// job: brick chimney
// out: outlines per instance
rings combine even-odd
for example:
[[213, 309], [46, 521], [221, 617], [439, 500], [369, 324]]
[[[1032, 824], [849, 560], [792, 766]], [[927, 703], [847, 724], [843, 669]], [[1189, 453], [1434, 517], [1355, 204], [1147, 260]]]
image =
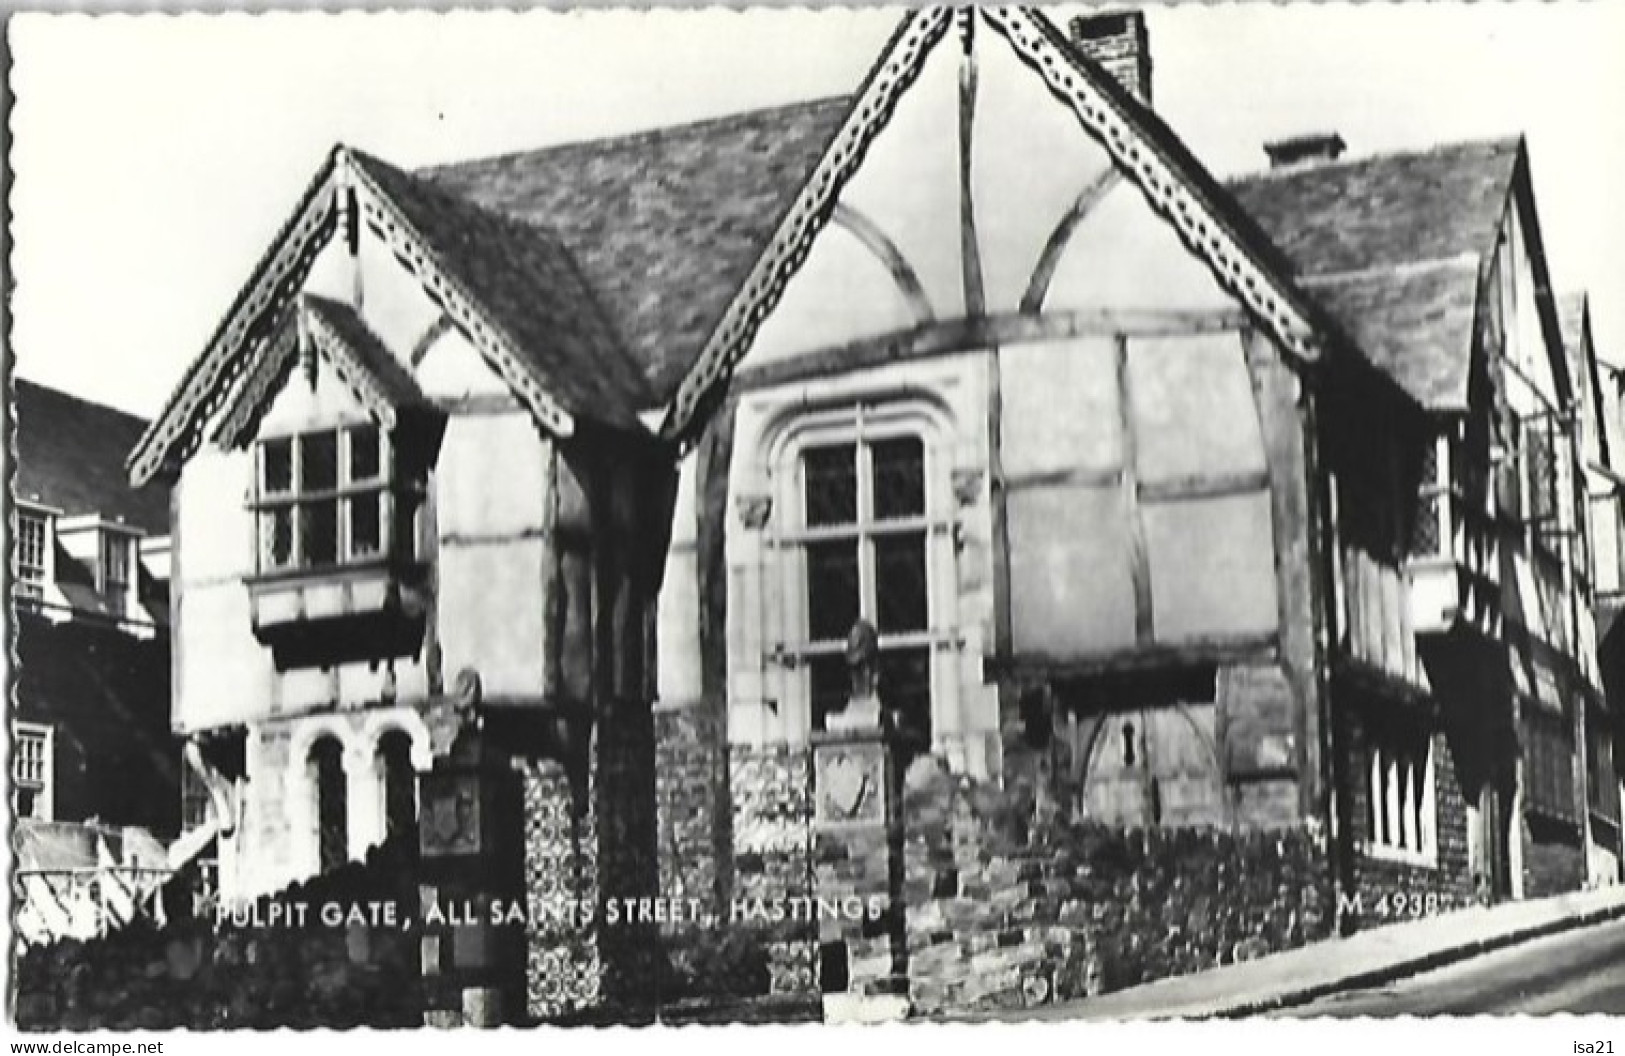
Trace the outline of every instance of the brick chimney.
[[1346, 148], [1346, 144], [1340, 135], [1334, 132], [1321, 132], [1301, 135], [1265, 144], [1264, 148], [1272, 169], [1310, 165], [1317, 163], [1337, 161]]
[[1143, 13], [1138, 11], [1111, 11], [1093, 15], [1076, 17], [1070, 23], [1071, 41], [1082, 53], [1098, 63], [1143, 104], [1149, 107], [1152, 102], [1152, 64], [1147, 30]]

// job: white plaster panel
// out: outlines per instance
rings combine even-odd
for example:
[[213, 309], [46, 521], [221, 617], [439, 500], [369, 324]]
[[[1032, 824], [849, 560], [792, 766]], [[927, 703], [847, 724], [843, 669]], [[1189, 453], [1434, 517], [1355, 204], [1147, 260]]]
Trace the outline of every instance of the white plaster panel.
[[698, 700], [702, 695], [700, 628], [700, 610], [696, 554], [691, 544], [669, 553], [657, 609], [657, 683], [659, 700], [676, 703]]
[[959, 48], [946, 39], [928, 54], [918, 79], [899, 101], [892, 119], [872, 142], [863, 163], [842, 191], [841, 201], [863, 213], [885, 230], [915, 269], [939, 318], [955, 318], [965, 313], [959, 243], [959, 189], [957, 132]]
[[176, 487], [178, 550], [182, 586], [253, 572], [255, 539], [252, 513], [246, 508], [253, 484], [253, 458], [249, 451], [227, 451], [211, 444], [203, 446], [185, 466]]
[[455, 398], [470, 395], [498, 395], [511, 393], [510, 387], [489, 366], [471, 342], [458, 330], [450, 329], [432, 343], [417, 368], [416, 378], [422, 391], [430, 398]]
[[427, 329], [439, 318], [441, 311], [424, 293], [420, 281], [404, 267], [381, 241], [363, 226], [360, 253], [363, 315], [370, 328], [405, 362], [411, 351]]
[[1017, 651], [1076, 656], [1101, 654], [1134, 644], [1135, 609], [1122, 493], [1119, 488], [1046, 487], [1015, 490], [1007, 497], [1012, 631]]
[[317, 356], [313, 384], [305, 371], [297, 368], [291, 372], [282, 388], [273, 399], [261, 421], [258, 434], [260, 438], [306, 432], [343, 423], [364, 423], [372, 420], [346, 384], [326, 361]]
[[905, 330], [915, 322], [901, 293], [886, 267], [846, 229], [833, 223], [826, 226], [815, 241], [804, 264], [789, 281], [780, 301], [762, 325], [743, 363], [746, 368], [768, 362], [786, 359], [802, 352], [825, 349], [861, 338]]
[[1266, 462], [1256, 403], [1239, 335], [1232, 333], [1170, 338], [1139, 338], [1129, 341], [1128, 366], [1135, 424], [1138, 477], [1147, 483], [1200, 475], [1264, 471]]
[[269, 688], [273, 677], [269, 654], [252, 635], [247, 589], [239, 579], [192, 586], [185, 590], [180, 602], [181, 638], [175, 651], [175, 661], [179, 669], [180, 694], [174, 705], [174, 724], [187, 731], [260, 718], [269, 713]]
[[987, 303], [990, 312], [1015, 311], [1052, 230], [1073, 205], [1081, 192], [1111, 165], [1108, 155], [1090, 136], [1072, 112], [1053, 98], [1037, 74], [1018, 59], [1003, 38], [992, 32], [977, 33], [978, 88], [973, 121], [972, 190]]
[[1269, 494], [1266, 490], [1251, 494], [1145, 505], [1143, 514], [1150, 565], [1155, 639], [1162, 643], [1176, 643], [1194, 638], [1268, 633], [1278, 622]]
[[440, 537], [495, 537], [537, 530], [545, 526], [549, 495], [549, 447], [527, 414], [516, 412], [497, 415], [457, 415], [448, 421], [441, 447], [436, 478], [437, 517]]
[[1055, 272], [1045, 304], [1048, 310], [1083, 310], [1093, 308], [1147, 308], [1220, 309], [1240, 306], [1217, 282], [1205, 264], [1188, 250], [1172, 227], [1152, 210], [1142, 191], [1127, 181], [1112, 192], [1076, 231]]
[[543, 539], [517, 539], [496, 545], [441, 546], [439, 558], [439, 622], [445, 670], [449, 676], [468, 666], [479, 672], [485, 695], [539, 695], [544, 677], [544, 563], [553, 561], [550, 541]]
[[1123, 462], [1115, 344], [1107, 338], [1015, 344], [1000, 350], [1001, 458], [1004, 472], [1009, 476], [1066, 470], [1115, 469]]

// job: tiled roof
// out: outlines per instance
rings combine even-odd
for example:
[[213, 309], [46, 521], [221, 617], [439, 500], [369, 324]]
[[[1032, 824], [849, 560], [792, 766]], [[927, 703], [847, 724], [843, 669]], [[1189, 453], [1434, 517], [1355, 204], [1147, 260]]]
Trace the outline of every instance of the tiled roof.
[[161, 488], [131, 489], [123, 462], [148, 425], [147, 420], [18, 378], [15, 382], [17, 456], [16, 496], [62, 510], [67, 516], [97, 513], [156, 535], [169, 535], [168, 492]]
[[1475, 261], [1414, 269], [1392, 269], [1365, 273], [1335, 282], [1305, 282], [1305, 286], [1373, 364], [1384, 371], [1425, 408], [1453, 407], [1466, 398], [1478, 286], [1478, 269]]
[[846, 115], [850, 100], [837, 98], [755, 111], [622, 137], [585, 142], [446, 166], [421, 173], [442, 188], [496, 210], [546, 226], [568, 249], [648, 382], [650, 406], [668, 401]]
[[617, 425], [636, 424], [636, 412], [649, 402], [642, 374], [624, 349], [564, 245], [545, 227], [471, 202], [360, 151], [350, 151], [359, 166], [379, 186], [474, 301], [508, 334], [540, 382], [570, 413]]
[[1230, 180], [1229, 189], [1288, 258], [1299, 275], [1316, 275], [1372, 269], [1488, 252], [1506, 207], [1520, 142], [1517, 138], [1449, 145], [1418, 152], [1393, 153], [1332, 163], [1302, 165]]
[[1507, 206], [1522, 146], [1519, 139], [1503, 139], [1328, 163], [1298, 165], [1232, 180], [1228, 189], [1285, 255], [1299, 280], [1370, 357], [1425, 406], [1438, 410], [1465, 407], [1478, 265], [1493, 248]]

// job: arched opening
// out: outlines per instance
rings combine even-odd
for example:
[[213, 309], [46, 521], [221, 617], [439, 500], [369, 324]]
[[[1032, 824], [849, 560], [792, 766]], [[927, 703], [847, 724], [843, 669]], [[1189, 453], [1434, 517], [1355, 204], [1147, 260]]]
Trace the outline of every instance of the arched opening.
[[414, 830], [417, 823], [416, 773], [411, 757], [412, 744], [409, 735], [402, 731], [394, 730], [383, 735], [378, 741], [377, 760], [382, 783], [384, 835], [387, 840], [399, 833]]
[[325, 873], [348, 862], [348, 823], [347, 778], [343, 764], [343, 746], [335, 736], [323, 735], [310, 748], [309, 762], [316, 803], [318, 870]]

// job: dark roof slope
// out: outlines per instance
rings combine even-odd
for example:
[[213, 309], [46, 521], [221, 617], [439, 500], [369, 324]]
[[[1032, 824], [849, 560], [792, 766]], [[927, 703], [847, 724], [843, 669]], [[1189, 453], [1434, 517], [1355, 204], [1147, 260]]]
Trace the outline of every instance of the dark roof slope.
[[144, 419], [19, 378], [15, 380], [17, 456], [16, 496], [62, 510], [67, 515], [98, 513], [111, 520], [121, 521], [153, 535], [169, 535], [168, 493], [160, 488], [131, 489], [124, 467], [124, 460], [149, 424]]
[[557, 235], [580, 268], [649, 384], [651, 405], [668, 401], [842, 122], [851, 102], [838, 98], [753, 111], [702, 122], [451, 165], [420, 172], [442, 188], [492, 209], [542, 225]]
[[1338, 322], [1372, 363], [1391, 377], [1419, 403], [1428, 408], [1452, 407], [1467, 391], [1478, 287], [1478, 267], [1472, 262], [1423, 268], [1377, 271], [1331, 283], [1306, 282], [1304, 286]]
[[1487, 252], [1491, 247], [1506, 205], [1520, 145], [1518, 138], [1448, 145], [1420, 152], [1394, 153], [1339, 162], [1298, 166], [1251, 175], [1229, 182], [1230, 191], [1285, 254], [1300, 275], [1318, 275], [1386, 267]]
[[649, 402], [642, 375], [621, 346], [589, 286], [559, 239], [543, 226], [500, 213], [457, 196], [364, 153], [351, 150], [358, 164], [379, 186], [467, 292], [515, 342], [542, 383], [570, 413], [623, 426], [636, 423], [636, 412]]
[[1286, 256], [1299, 280], [1373, 361], [1427, 408], [1458, 409], [1465, 406], [1479, 266], [1496, 242], [1522, 152], [1520, 139], [1501, 139], [1336, 162], [1295, 166], [1238, 178], [1227, 185], [1234, 196]]

